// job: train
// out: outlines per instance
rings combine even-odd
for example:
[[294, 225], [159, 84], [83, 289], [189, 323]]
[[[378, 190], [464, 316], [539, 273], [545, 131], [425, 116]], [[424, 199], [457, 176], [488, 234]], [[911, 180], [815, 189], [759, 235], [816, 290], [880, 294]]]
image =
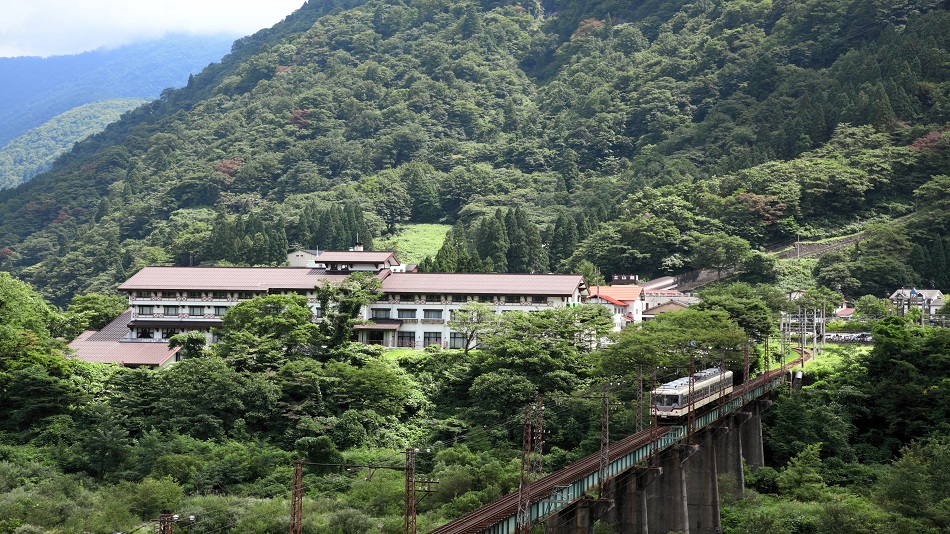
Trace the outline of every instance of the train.
[[[727, 398], [733, 392], [733, 372], [716, 367], [695, 372], [692, 376], [682, 377], [670, 382], [661, 385], [651, 391], [651, 412], [661, 423], [668, 423], [676, 421], [688, 415], [691, 408], [699, 413], [704, 407], [715, 404], [723, 397]], [[693, 379], [693, 402], [690, 403], [690, 379]]]

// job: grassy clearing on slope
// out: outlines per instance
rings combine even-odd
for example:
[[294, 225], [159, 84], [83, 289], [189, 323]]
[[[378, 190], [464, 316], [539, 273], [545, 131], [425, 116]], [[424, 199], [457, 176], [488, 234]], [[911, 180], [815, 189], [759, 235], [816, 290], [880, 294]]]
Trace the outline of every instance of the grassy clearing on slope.
[[434, 256], [442, 245], [447, 232], [451, 229], [451, 225], [435, 224], [407, 224], [396, 234], [385, 239], [379, 240], [374, 244], [374, 248], [381, 250], [394, 250], [402, 263], [419, 263], [428, 255]]

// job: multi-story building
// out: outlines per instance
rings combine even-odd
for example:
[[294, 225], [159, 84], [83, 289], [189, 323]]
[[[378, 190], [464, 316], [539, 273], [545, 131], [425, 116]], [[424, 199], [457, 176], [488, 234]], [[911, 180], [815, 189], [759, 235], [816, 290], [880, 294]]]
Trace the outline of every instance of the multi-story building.
[[[423, 347], [433, 345], [463, 349], [465, 336], [450, 329], [449, 323], [455, 310], [469, 302], [488, 303], [501, 312], [513, 310], [532, 311], [581, 303], [587, 292], [582, 275], [528, 274], [478, 274], [401, 272], [404, 267], [392, 252], [353, 251], [298, 251], [288, 254], [288, 261], [297, 267], [271, 268], [224, 267], [145, 267], [118, 287], [129, 295], [130, 311], [110, 327], [111, 337], [124, 328], [125, 334], [112, 349], [99, 344], [96, 348], [98, 358], [111, 349], [118, 354], [115, 360], [131, 365], [135, 363], [117, 353], [132, 351], [131, 343], [167, 344], [172, 335], [192, 331], [202, 331], [213, 341], [212, 328], [222, 324], [225, 313], [238, 303], [266, 294], [298, 294], [306, 296], [317, 321], [323, 314], [314, 288], [326, 283], [341, 283], [351, 272], [370, 271], [381, 279], [383, 297], [362, 309], [363, 323], [356, 328], [356, 341], [390, 347]], [[73, 345], [80, 357], [92, 348], [81, 339]]]
[[[464, 338], [449, 328], [448, 323], [456, 309], [469, 302], [489, 303], [500, 310], [536, 310], [579, 303], [585, 294], [583, 277], [578, 275], [419, 273], [393, 273], [383, 269], [376, 274], [382, 281], [383, 298], [366, 307], [361, 317], [368, 322], [358, 328], [358, 341], [387, 346], [419, 347], [433, 345], [460, 348]], [[227, 310], [240, 302], [268, 294], [300, 294], [306, 296], [316, 319], [322, 315], [314, 288], [326, 282], [339, 283], [348, 275], [307, 268], [174, 267], [145, 267], [118, 288], [128, 293], [132, 310], [128, 340], [165, 340], [178, 333], [196, 330], [206, 332], [212, 341], [210, 329], [220, 325]]]

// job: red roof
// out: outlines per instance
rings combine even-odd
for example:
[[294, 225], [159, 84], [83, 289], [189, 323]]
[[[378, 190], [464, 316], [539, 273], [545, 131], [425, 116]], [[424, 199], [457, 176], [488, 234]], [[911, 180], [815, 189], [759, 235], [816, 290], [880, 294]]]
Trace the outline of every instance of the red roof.
[[617, 285], [615, 286], [591, 286], [588, 292], [590, 296], [606, 296], [621, 301], [633, 301], [639, 299], [643, 289], [641, 286], [629, 285]]
[[597, 298], [618, 306], [626, 307], [628, 303], [613, 298], [609, 296], [602, 294], [597, 295], [591, 295], [584, 300], [589, 300]]
[[203, 290], [264, 291], [272, 289], [312, 289], [325, 281], [342, 282], [347, 275], [337, 274], [330, 275], [319, 269], [282, 267], [278, 268], [256, 267], [158, 267], [154, 266], [144, 268], [120, 285], [119, 289], [124, 291], [139, 290]]
[[582, 275], [528, 274], [500, 273], [496, 274], [476, 273], [393, 273], [383, 281], [383, 292], [398, 294], [402, 293], [409, 294], [436, 293], [444, 294], [553, 295], [571, 296], [579, 287], [583, 289], [584, 283]]

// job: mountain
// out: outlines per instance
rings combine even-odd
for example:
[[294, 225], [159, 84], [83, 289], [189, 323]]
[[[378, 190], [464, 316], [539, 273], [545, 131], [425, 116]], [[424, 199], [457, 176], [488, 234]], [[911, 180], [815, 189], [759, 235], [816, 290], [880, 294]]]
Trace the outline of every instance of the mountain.
[[[943, 204], [950, 115], [950, 15], [946, 1], [798, 2], [700, 0], [684, 4], [661, 0], [629, 4], [610, 2], [411, 2], [309, 2], [276, 26], [236, 42], [231, 53], [175, 89], [77, 145], [48, 171], [0, 197], [0, 265], [34, 284], [60, 305], [77, 292], [110, 289], [144, 264], [187, 262], [261, 264], [277, 261], [276, 242], [323, 250], [358, 233], [363, 240], [384, 235], [406, 222], [457, 222], [454, 241], [485, 270], [579, 270], [592, 263], [603, 275], [638, 274], [643, 278], [688, 270], [712, 259], [696, 252], [728, 237], [757, 249], [792, 239], [853, 233], [870, 222], [907, 221], [859, 252], [879, 255], [838, 278], [858, 288], [894, 265], [903, 266], [894, 277], [910, 285], [940, 266], [930, 256], [950, 230]], [[926, 264], [906, 268], [914, 244], [926, 248]]]
[[165, 88], [184, 86], [190, 75], [198, 72], [227, 53], [235, 37], [226, 35], [209, 36], [170, 35], [160, 39], [146, 41], [111, 49], [106, 49], [65, 56], [0, 58], [0, 146], [62, 113], [85, 104], [120, 98], [155, 99]]
[[123, 113], [146, 102], [144, 99], [128, 98], [110, 100], [83, 105], [56, 116], [37, 128], [32, 129], [16, 138], [0, 149], [0, 188], [14, 187], [48, 168], [56, 157], [69, 149], [75, 143], [94, 133], [98, 133], [110, 123], [118, 120]]

